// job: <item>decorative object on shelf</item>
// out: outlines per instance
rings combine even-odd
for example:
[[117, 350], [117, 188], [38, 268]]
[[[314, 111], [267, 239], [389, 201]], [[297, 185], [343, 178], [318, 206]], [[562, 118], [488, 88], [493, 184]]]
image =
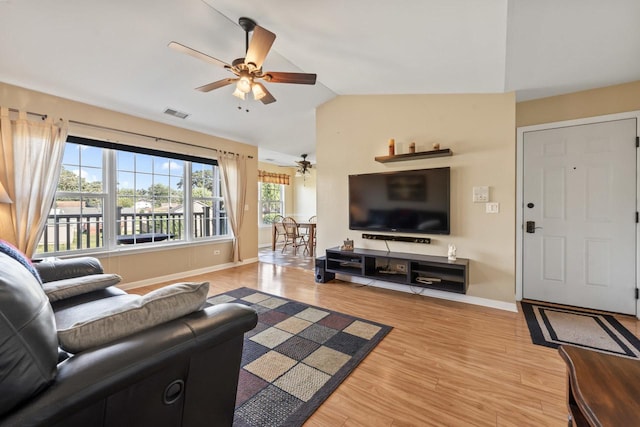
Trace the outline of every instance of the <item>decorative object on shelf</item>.
[[340, 248], [341, 250], [350, 251], [354, 249], [354, 241], [347, 238], [347, 239], [343, 241], [343, 245]]
[[411, 142], [409, 148], [409, 153], [415, 153], [416, 145], [416, 143], [415, 142]]
[[448, 260], [453, 261], [454, 261], [457, 259], [456, 254], [456, 250], [457, 252], [456, 246], [452, 244], [449, 244], [448, 247]]
[[390, 140], [389, 138], [389, 142], [388, 146], [389, 150], [389, 155], [391, 156], [395, 155], [395, 141], [392, 137]]
[[438, 143], [433, 143], [433, 145], [432, 146], [434, 150], [440, 150], [440, 144]]

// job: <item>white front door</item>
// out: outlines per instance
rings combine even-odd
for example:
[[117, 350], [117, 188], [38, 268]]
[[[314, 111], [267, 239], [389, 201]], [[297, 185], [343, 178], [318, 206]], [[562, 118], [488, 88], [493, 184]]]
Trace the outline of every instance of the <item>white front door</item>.
[[528, 132], [523, 133], [523, 221], [525, 228], [523, 235], [523, 298], [630, 314], [636, 314], [636, 118], [597, 123]]

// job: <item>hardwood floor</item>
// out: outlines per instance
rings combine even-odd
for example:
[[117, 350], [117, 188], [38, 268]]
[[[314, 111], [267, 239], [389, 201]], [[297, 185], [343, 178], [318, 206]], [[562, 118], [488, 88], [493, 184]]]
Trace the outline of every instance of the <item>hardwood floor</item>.
[[[504, 311], [337, 281], [316, 285], [313, 271], [264, 263], [256, 263], [244, 266], [193, 277], [187, 280], [206, 280], [210, 282], [210, 295], [245, 286], [386, 324], [395, 327], [389, 334], [321, 406], [304, 426], [563, 426], [567, 425], [565, 365], [556, 350], [532, 344], [523, 315]], [[618, 315], [618, 320], [638, 336], [638, 321], [634, 318]], [[135, 293], [145, 293], [155, 287], [137, 288]]]

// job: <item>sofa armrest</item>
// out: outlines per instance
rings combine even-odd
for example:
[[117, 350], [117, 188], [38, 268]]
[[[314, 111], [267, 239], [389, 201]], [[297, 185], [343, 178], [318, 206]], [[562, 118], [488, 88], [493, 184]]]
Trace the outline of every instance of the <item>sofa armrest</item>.
[[95, 274], [103, 274], [104, 270], [99, 260], [93, 257], [81, 257], [70, 259], [47, 259], [34, 263], [34, 265], [43, 282], [47, 282], [78, 277]]
[[[219, 304], [121, 339], [112, 343], [76, 354], [59, 364], [57, 377], [47, 389], [0, 422], [0, 426], [24, 426], [55, 425], [63, 421], [62, 425], [80, 425], [88, 419], [95, 419], [87, 411], [101, 414], [115, 406], [112, 402], [124, 394], [132, 410], [138, 410], [151, 419], [159, 417], [152, 412], [162, 410], [162, 406], [145, 412], [146, 405], [162, 404], [162, 397], [171, 381], [157, 378], [159, 375], [177, 371], [182, 373], [173, 375], [187, 388], [182, 398], [196, 400], [204, 398], [209, 399], [214, 390], [223, 383], [232, 400], [225, 403], [226, 412], [233, 411], [244, 333], [254, 328], [257, 323], [256, 311], [241, 304]], [[153, 396], [149, 396], [148, 390], [137, 392], [149, 377], [154, 385]], [[199, 391], [197, 383], [206, 381], [207, 390]], [[186, 401], [179, 403], [186, 408], [190, 405]], [[83, 421], [75, 423], [74, 418], [81, 417]], [[204, 406], [203, 411], [216, 410]], [[211, 418], [205, 418], [205, 422], [211, 422]]]

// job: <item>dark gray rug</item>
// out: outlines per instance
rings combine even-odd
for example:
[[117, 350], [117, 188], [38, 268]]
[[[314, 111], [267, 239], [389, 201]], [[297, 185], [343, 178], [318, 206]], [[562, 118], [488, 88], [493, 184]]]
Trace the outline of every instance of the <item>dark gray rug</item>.
[[571, 308], [548, 306], [541, 304], [521, 302], [522, 307], [533, 343], [549, 347], [556, 348], [561, 344], [569, 344], [580, 347], [633, 358], [640, 358], [640, 340], [610, 315], [594, 313]]
[[245, 336], [234, 423], [234, 427], [301, 426], [321, 404], [392, 329], [388, 326], [248, 288], [241, 288], [207, 299], [211, 303], [235, 302], [252, 306], [258, 313], [258, 326]]

